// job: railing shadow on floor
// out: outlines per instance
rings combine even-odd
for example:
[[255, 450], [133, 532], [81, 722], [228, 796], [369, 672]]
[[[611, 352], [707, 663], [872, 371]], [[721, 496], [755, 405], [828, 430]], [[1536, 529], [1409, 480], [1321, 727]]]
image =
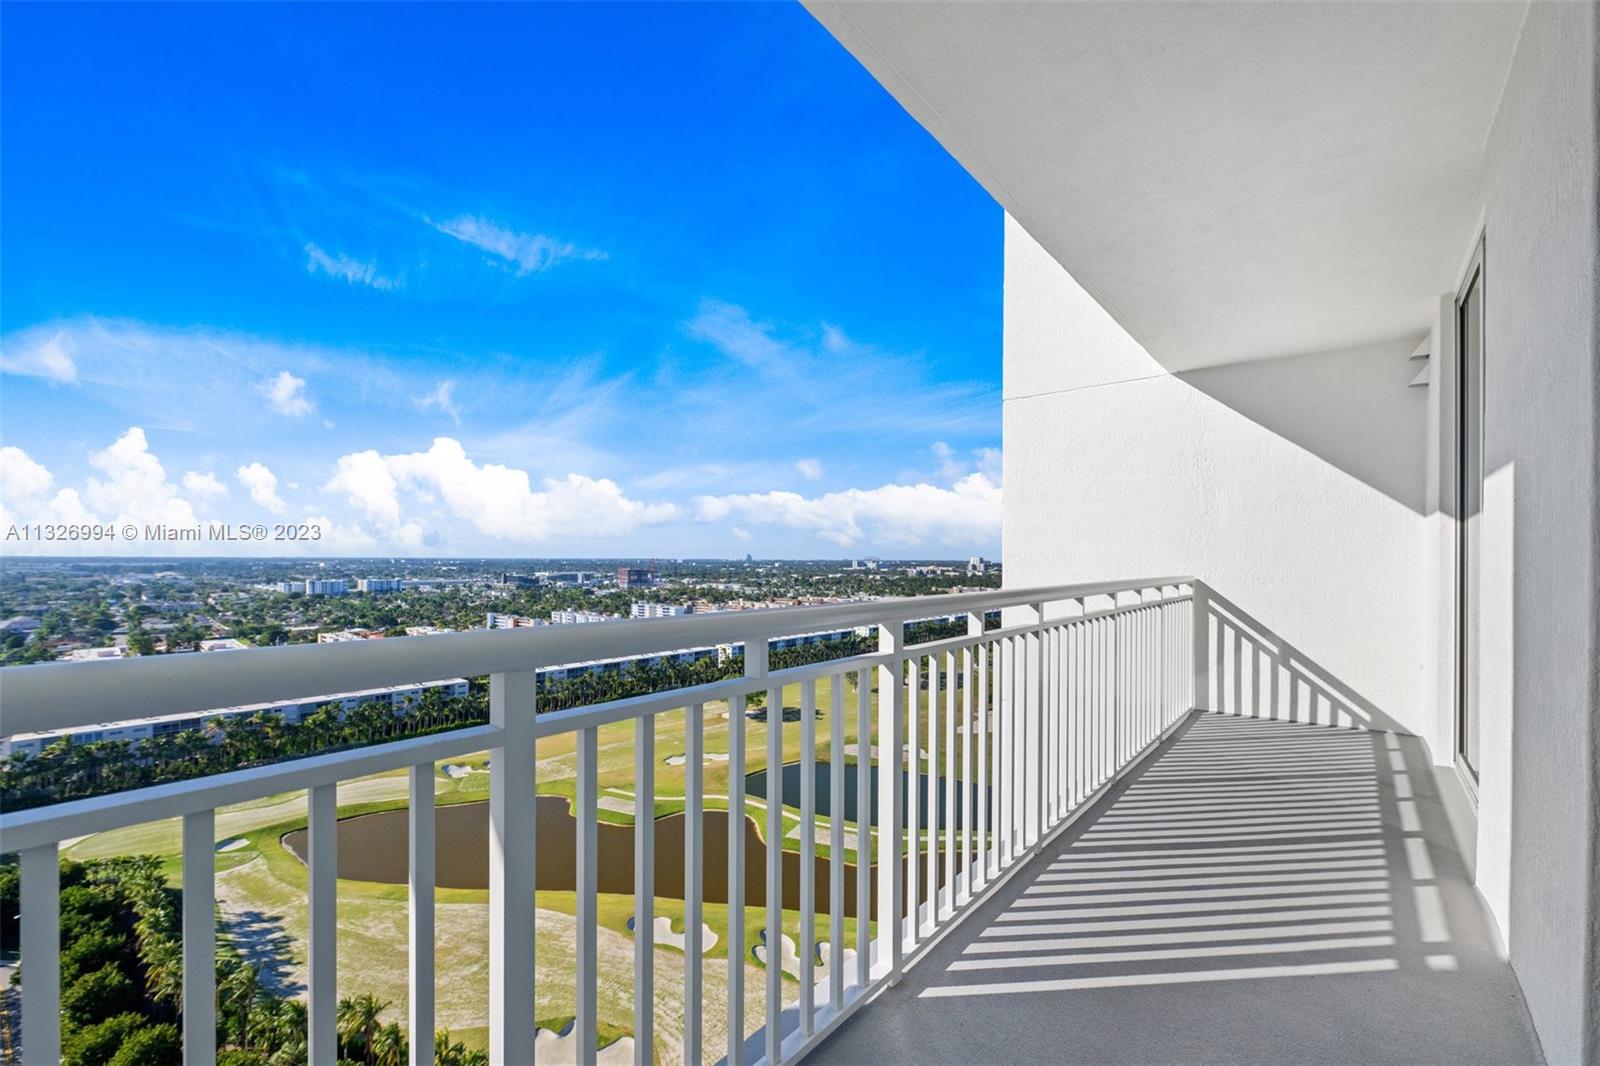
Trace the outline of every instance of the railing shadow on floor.
[[1196, 600], [1206, 627], [1203, 638], [1209, 655], [1205, 667], [1210, 680], [1208, 709], [1247, 717], [1400, 732], [1411, 732], [1331, 672], [1210, 586], [1196, 583]]
[[875, 1009], [849, 1021], [812, 1059], [821, 1063], [874, 1062], [961, 1062], [1004, 1039], [1010, 1061], [1103, 1062], [1463, 1061], [1538, 1062], [1537, 1044], [1448, 828], [1424, 747], [1415, 738], [1391, 733], [1200, 713], [1027, 868]]

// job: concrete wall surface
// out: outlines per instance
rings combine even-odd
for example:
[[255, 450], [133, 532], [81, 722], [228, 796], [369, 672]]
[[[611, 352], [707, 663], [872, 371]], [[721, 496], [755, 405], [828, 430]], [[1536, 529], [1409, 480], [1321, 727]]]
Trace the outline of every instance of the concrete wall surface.
[[1600, 297], [1600, 217], [1597, 212], [1600, 17], [1594, 4], [1531, 4], [1487, 146], [1485, 225], [1485, 465], [1482, 642], [1484, 757], [1479, 809], [1479, 883], [1500, 924], [1546, 1053], [1552, 1063], [1600, 1062], [1600, 645], [1600, 496], [1597, 492], [1600, 350], [1596, 304]]
[[1223, 708], [1284, 718], [1317, 716], [1420, 734], [1436, 748], [1436, 722], [1419, 697], [1424, 674], [1423, 533], [1425, 391], [1407, 388], [1416, 337], [1347, 351], [1245, 362], [1173, 375], [1166, 372], [1013, 219], [1006, 222], [1004, 457], [1006, 579], [1016, 585], [1192, 572], [1226, 599], [1228, 640], [1214, 683]]

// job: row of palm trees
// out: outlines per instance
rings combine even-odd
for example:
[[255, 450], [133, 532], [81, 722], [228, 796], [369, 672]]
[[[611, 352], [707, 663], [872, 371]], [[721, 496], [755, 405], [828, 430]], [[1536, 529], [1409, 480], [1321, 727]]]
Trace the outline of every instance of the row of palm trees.
[[76, 742], [66, 737], [35, 755], [21, 752], [0, 760], [0, 806], [14, 810], [118, 792], [341, 749], [373, 744], [488, 722], [487, 693], [476, 683], [466, 696], [451, 697], [430, 689], [403, 707], [373, 701], [344, 712], [336, 703], [323, 706], [299, 723], [290, 723], [280, 714], [263, 711], [250, 716], [211, 719], [201, 726], [133, 741], [115, 740]]
[[[66, 1066], [97, 1066], [108, 1061], [131, 1066], [163, 1066], [179, 1056], [182, 1000], [181, 892], [167, 885], [160, 860], [150, 855], [62, 863], [60, 893], [63, 1060]], [[218, 1066], [298, 1066], [308, 1059], [306, 1003], [266, 989], [259, 969], [223, 938], [216, 956]], [[401, 1066], [409, 1060], [408, 1039], [399, 1024], [382, 1018], [390, 1004], [366, 993], [339, 1000], [336, 1019], [340, 1060], [370, 1066]], [[486, 1052], [469, 1049], [442, 1030], [435, 1036], [435, 1066], [487, 1066]], [[19, 884], [16, 865], [0, 866], [0, 921], [14, 927], [19, 917]]]

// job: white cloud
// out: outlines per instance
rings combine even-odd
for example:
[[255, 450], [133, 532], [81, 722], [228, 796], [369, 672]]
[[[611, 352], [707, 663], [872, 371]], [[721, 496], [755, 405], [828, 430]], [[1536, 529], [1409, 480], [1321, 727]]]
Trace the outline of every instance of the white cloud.
[[373, 521], [386, 526], [398, 526], [400, 522], [400, 508], [396, 481], [384, 457], [374, 449], [342, 456], [338, 459], [334, 476], [326, 485], [326, 491], [342, 492]]
[[280, 414], [291, 417], [304, 415], [312, 411], [312, 405], [306, 394], [306, 381], [284, 369], [271, 378], [258, 384], [258, 389], [272, 408]]
[[[93, 521], [76, 489], [64, 488], [52, 493], [54, 478], [50, 471], [16, 446], [0, 446], [0, 526], [8, 527], [12, 524], [78, 522]], [[5, 544], [6, 551], [19, 550], [19, 545], [15, 541]], [[38, 550], [49, 550], [53, 545], [45, 544]]]
[[106, 449], [90, 456], [89, 462], [103, 476], [87, 478], [83, 497], [91, 509], [113, 521], [122, 523], [194, 526], [197, 520], [191, 505], [180, 497], [177, 489], [167, 478], [162, 464], [150, 450], [144, 430], [136, 426], [129, 429]]
[[992, 544], [999, 534], [1001, 519], [1001, 486], [984, 475], [972, 472], [946, 488], [926, 483], [885, 485], [871, 490], [853, 489], [808, 498], [797, 493], [783, 492], [696, 497], [695, 516], [705, 522], [722, 522], [732, 519], [750, 525], [772, 525], [811, 533], [835, 545], [850, 546], [862, 541], [898, 547], [914, 547], [930, 543], [961, 547]]
[[360, 284], [381, 290], [393, 290], [399, 283], [394, 279], [380, 275], [375, 262], [360, 261], [342, 253], [332, 255], [314, 243], [308, 242], [304, 247], [307, 257], [306, 270], [311, 273], [322, 273], [345, 281], [352, 284]]
[[371, 451], [342, 456], [328, 489], [343, 492], [373, 520], [392, 528], [401, 522], [401, 492], [438, 501], [451, 516], [468, 522], [479, 532], [499, 540], [534, 542], [560, 536], [613, 536], [678, 517], [680, 512], [673, 504], [645, 502], [628, 498], [614, 482], [573, 473], [563, 478], [545, 478], [536, 490], [527, 471], [502, 465], [474, 462], [457, 440], [439, 436], [427, 451], [383, 456]]
[[585, 248], [544, 235], [518, 232], [477, 216], [463, 215], [445, 221], [430, 223], [439, 231], [514, 264], [519, 276], [542, 271], [566, 260], [595, 260], [607, 258], [604, 252]]
[[228, 489], [213, 473], [189, 471], [183, 475], [182, 481], [183, 489], [192, 496], [207, 498], [214, 498], [228, 495]]
[[241, 484], [247, 489], [253, 501], [259, 505], [276, 514], [281, 513], [286, 509], [286, 505], [277, 492], [278, 478], [269, 468], [257, 461], [237, 468], [236, 475]]
[[450, 416], [456, 424], [460, 424], [460, 413], [453, 394], [456, 383], [454, 380], [444, 380], [439, 382], [435, 389], [429, 394], [419, 397], [416, 401], [417, 408], [424, 411], [435, 408]]
[[37, 377], [64, 384], [75, 384], [78, 380], [78, 369], [73, 354], [74, 346], [70, 334], [64, 330], [58, 330], [47, 336], [36, 335], [13, 338], [0, 353], [0, 371], [22, 376]]
[[808, 480], [814, 481], [822, 478], [823, 470], [821, 462], [815, 458], [803, 458], [796, 462], [795, 467], [802, 476]]

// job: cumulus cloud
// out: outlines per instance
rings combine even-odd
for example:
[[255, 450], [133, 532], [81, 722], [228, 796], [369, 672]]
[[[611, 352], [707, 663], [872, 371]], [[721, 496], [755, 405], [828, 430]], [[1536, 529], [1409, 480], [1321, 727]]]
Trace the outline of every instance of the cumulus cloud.
[[101, 475], [87, 478], [83, 496], [90, 509], [111, 520], [122, 523], [194, 526], [197, 520], [191, 505], [179, 496], [177, 487], [168, 480], [162, 464], [150, 450], [144, 429], [132, 426], [109, 447], [90, 456], [89, 462]]
[[604, 252], [585, 248], [544, 235], [518, 232], [478, 216], [463, 215], [444, 221], [431, 223], [437, 230], [462, 242], [485, 251], [514, 265], [519, 276], [542, 271], [568, 260], [595, 260], [607, 258]]
[[844, 548], [860, 542], [910, 548], [930, 543], [962, 547], [992, 543], [999, 536], [1001, 519], [1001, 486], [981, 473], [971, 473], [944, 487], [926, 483], [885, 485], [874, 489], [851, 489], [810, 498], [791, 491], [697, 497], [694, 502], [694, 516], [705, 522], [737, 521], [743, 525], [771, 525], [809, 533]]
[[343, 280], [351, 284], [359, 284], [382, 290], [390, 290], [397, 287], [397, 280], [379, 274], [376, 263], [358, 260], [343, 253], [331, 254], [314, 243], [308, 242], [304, 247], [307, 257], [306, 270], [313, 274], [319, 273]]
[[312, 411], [312, 405], [306, 393], [306, 380], [284, 370], [258, 384], [258, 390], [267, 400], [270, 407], [280, 414], [291, 417], [304, 415]]
[[256, 504], [276, 514], [282, 513], [286, 508], [286, 504], [277, 492], [278, 478], [269, 468], [257, 461], [237, 468], [236, 476], [241, 484], [245, 487]]
[[66, 330], [58, 330], [45, 337], [37, 334], [11, 339], [0, 352], [0, 372], [43, 378], [57, 383], [72, 384], [78, 382], [78, 369], [74, 356], [74, 343]]
[[192, 496], [203, 498], [215, 498], [228, 495], [228, 488], [214, 474], [207, 472], [188, 471], [183, 476], [182, 481], [183, 489]]
[[680, 512], [673, 504], [644, 502], [628, 497], [614, 482], [574, 473], [562, 478], [544, 478], [536, 489], [527, 471], [503, 465], [473, 462], [459, 441], [439, 436], [427, 451], [384, 456], [372, 451], [342, 456], [327, 489], [343, 493], [373, 520], [392, 529], [400, 524], [402, 493], [438, 502], [454, 518], [468, 522], [479, 532], [499, 540], [538, 541], [557, 536], [602, 536], [623, 534], [678, 517]]
[[[0, 524], [77, 522], [92, 521], [94, 516], [89, 514], [76, 490], [67, 487], [53, 492], [55, 480], [51, 472], [21, 449], [13, 446], [0, 447]], [[9, 551], [16, 545], [7, 545]]]
[[374, 449], [342, 456], [337, 461], [335, 473], [326, 486], [327, 491], [342, 493], [371, 520], [386, 526], [398, 526], [400, 522], [400, 508], [397, 483], [386, 460]]
[[814, 481], [821, 478], [823, 471], [822, 463], [817, 458], [804, 458], [797, 461], [795, 465], [798, 472], [806, 479]]

